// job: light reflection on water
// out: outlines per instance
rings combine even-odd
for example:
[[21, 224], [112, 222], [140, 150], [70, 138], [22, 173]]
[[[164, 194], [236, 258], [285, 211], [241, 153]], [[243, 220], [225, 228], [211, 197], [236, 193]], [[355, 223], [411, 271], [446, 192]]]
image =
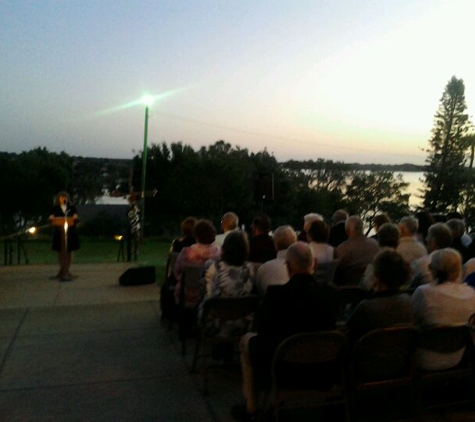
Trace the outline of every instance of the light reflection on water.
[[419, 206], [422, 205], [421, 190], [423, 188], [423, 184], [420, 179], [423, 179], [423, 172], [395, 172], [395, 176], [396, 174], [401, 173], [404, 181], [409, 183], [408, 189], [403, 193], [410, 193], [409, 203], [411, 207]]

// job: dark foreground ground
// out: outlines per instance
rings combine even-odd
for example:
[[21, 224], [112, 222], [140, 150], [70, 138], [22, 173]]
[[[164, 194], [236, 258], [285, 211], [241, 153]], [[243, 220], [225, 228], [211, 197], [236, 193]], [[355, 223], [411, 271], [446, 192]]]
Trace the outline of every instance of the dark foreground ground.
[[[35, 266], [31, 265], [0, 267], [0, 421], [232, 421], [230, 410], [232, 405], [242, 403], [239, 365], [209, 370], [210, 396], [201, 396], [200, 373], [189, 374], [193, 344], [190, 340], [188, 356], [181, 356], [176, 330], [170, 330], [160, 323], [159, 290], [156, 284], [122, 288], [118, 283], [119, 276], [128, 268], [129, 264], [76, 264], [73, 269], [78, 276], [73, 282], [63, 283], [49, 279], [57, 270], [56, 266]], [[458, 407], [449, 413], [429, 413], [422, 416], [423, 421], [475, 421], [475, 413]], [[390, 415], [384, 415], [374, 420], [388, 420]], [[296, 414], [288, 420], [301, 420]]]

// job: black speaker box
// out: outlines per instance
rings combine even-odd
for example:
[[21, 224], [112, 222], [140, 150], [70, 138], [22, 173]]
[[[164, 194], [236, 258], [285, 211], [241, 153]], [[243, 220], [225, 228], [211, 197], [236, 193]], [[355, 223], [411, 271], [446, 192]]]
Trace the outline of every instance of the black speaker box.
[[119, 280], [119, 284], [125, 286], [135, 286], [154, 283], [156, 275], [154, 266], [144, 266], [146, 267], [129, 268], [120, 276]]

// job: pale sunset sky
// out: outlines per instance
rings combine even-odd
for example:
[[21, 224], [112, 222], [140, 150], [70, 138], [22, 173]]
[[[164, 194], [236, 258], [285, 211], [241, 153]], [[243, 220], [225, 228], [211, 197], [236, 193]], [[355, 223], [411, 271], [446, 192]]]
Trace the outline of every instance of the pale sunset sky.
[[115, 0], [47, 1], [3, 0], [0, 4], [0, 151], [17, 153], [39, 147], [72, 155], [115, 158], [131, 158], [143, 148], [144, 106], [139, 104], [126, 107], [146, 94], [160, 95], [150, 110], [149, 143], [181, 141], [197, 149], [222, 140], [253, 152], [266, 149], [280, 161], [324, 158], [348, 162], [423, 164], [436, 110], [447, 82], [453, 75], [464, 80], [468, 115], [472, 116], [475, 108], [475, 1], [471, 0], [307, 0], [136, 1]]

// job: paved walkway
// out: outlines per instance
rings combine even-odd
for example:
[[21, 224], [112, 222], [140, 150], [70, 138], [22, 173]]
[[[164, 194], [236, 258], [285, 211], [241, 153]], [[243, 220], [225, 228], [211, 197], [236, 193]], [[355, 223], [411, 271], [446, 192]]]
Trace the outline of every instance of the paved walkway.
[[[223, 421], [231, 421], [230, 408], [241, 400], [239, 367], [221, 368], [209, 372], [210, 396], [201, 396], [200, 372], [193, 375], [189, 374], [192, 346], [187, 356], [181, 357], [176, 330], [170, 331], [159, 322], [159, 291], [156, 284], [133, 287], [123, 287], [118, 284], [119, 276], [128, 268], [129, 264], [117, 263], [101, 265], [75, 265], [73, 269], [79, 277], [72, 282], [64, 283], [49, 279], [57, 270], [56, 266], [36, 266], [32, 265], [0, 267], [0, 421]], [[458, 411], [443, 415], [428, 415], [422, 419], [430, 422], [475, 421], [475, 413]]]
[[230, 421], [229, 408], [240, 399], [240, 372], [234, 368], [210, 378], [210, 397], [204, 398], [200, 393], [199, 375], [189, 375], [190, 356], [181, 357], [176, 331], [168, 331], [159, 321], [159, 290], [156, 284], [133, 287], [123, 287], [118, 284], [119, 276], [128, 268], [128, 264], [117, 263], [102, 265], [75, 265], [73, 269], [79, 277], [72, 282], [64, 283], [49, 279], [58, 269], [54, 266], [20, 266], [0, 267], [0, 421]]

